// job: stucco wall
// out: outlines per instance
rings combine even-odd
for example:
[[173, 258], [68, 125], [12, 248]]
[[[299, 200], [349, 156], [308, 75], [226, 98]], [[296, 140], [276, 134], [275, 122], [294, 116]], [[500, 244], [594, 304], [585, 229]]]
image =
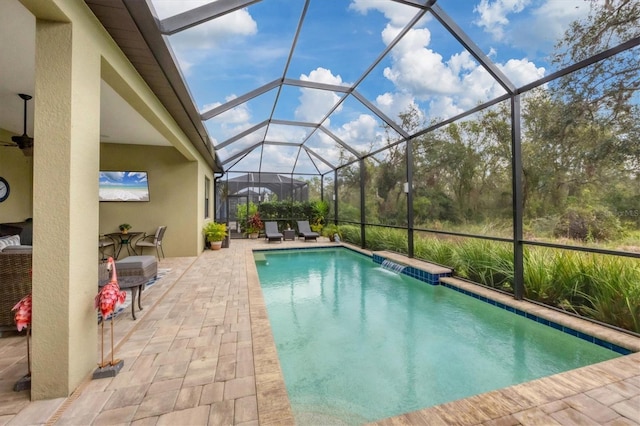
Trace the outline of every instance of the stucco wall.
[[[168, 147], [102, 143], [100, 153], [100, 169], [106, 171], [146, 171], [148, 175], [150, 202], [100, 202], [100, 233], [118, 232], [118, 225], [125, 222], [132, 225], [132, 231], [153, 233], [158, 226], [163, 225], [167, 226], [163, 244], [165, 255], [171, 257], [197, 255], [203, 248], [199, 246], [200, 218], [204, 212], [197, 208], [202, 202], [198, 182], [200, 181], [197, 162], [187, 161], [175, 148]], [[144, 254], [156, 254], [148, 249]]]
[[32, 183], [33, 157], [25, 157], [18, 148], [10, 147], [0, 147], [0, 176], [6, 179], [10, 186], [10, 195], [4, 202], [0, 203], [0, 223], [13, 222], [20, 222], [32, 216]]
[[[136, 230], [151, 231], [161, 223], [168, 225], [165, 253], [170, 256], [198, 254], [201, 241], [198, 210], [201, 203], [198, 199], [204, 167], [197, 163], [204, 161], [175, 122], [91, 13], [84, 2], [20, 0], [36, 17], [36, 62], [34, 132], [35, 146], [33, 164], [25, 178], [33, 171], [31, 194], [17, 197], [33, 207], [20, 207], [33, 212], [34, 225], [33, 252], [33, 326], [31, 399], [36, 400], [68, 396], [96, 367], [97, 325], [93, 301], [97, 288], [98, 232], [113, 230], [123, 221], [133, 224]], [[100, 95], [101, 79], [107, 83], [159, 131], [174, 147], [168, 148], [144, 146], [112, 146], [100, 144]], [[151, 203], [98, 204], [98, 169], [147, 169], [151, 185]], [[24, 210], [7, 220], [21, 220], [31, 215]]]

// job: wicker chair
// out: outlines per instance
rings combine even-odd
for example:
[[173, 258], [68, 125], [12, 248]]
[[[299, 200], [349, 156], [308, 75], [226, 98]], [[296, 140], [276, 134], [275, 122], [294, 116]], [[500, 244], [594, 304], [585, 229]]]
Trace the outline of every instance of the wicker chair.
[[32, 253], [0, 253], [0, 330], [5, 329], [15, 328], [14, 314], [11, 310], [19, 300], [31, 292], [32, 287], [32, 283], [30, 271], [32, 266]]

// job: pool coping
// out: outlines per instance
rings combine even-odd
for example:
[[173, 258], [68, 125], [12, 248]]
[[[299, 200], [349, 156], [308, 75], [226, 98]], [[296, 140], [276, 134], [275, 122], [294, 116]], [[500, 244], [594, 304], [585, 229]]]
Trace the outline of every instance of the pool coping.
[[[623, 386], [632, 382], [640, 388], [640, 353], [633, 353], [610, 360], [463, 399], [376, 421], [370, 424], [390, 425], [395, 424], [450, 424], [454, 423], [475, 424], [506, 418], [512, 422], [520, 416], [529, 416], [531, 411], [543, 406], [550, 412], [566, 405], [560, 402], [588, 392], [594, 392], [613, 386]], [[251, 325], [254, 342], [254, 360], [256, 368], [256, 384], [260, 424], [295, 424], [262, 293], [253, 254], [258, 251], [311, 249], [343, 247], [373, 258], [373, 252], [345, 243], [320, 244], [311, 247], [247, 248], [246, 264], [250, 301]], [[640, 351], [640, 338], [526, 301], [519, 301], [508, 295], [468, 282], [453, 278], [449, 278], [459, 289], [496, 300], [504, 304], [580, 331], [627, 348], [636, 352]], [[420, 268], [421, 260], [402, 258], [402, 262]]]
[[[516, 300], [512, 295], [456, 277], [450, 276], [452, 270], [420, 260], [407, 258], [396, 253], [385, 251], [371, 252], [374, 259], [385, 258], [417, 270], [426, 272], [432, 277], [426, 277], [422, 274], [412, 273], [406, 274], [431, 285], [442, 285], [482, 301], [566, 333], [614, 351], [625, 356], [634, 352], [640, 352], [640, 339], [630, 334], [570, 314], [529, 300]], [[433, 276], [437, 277], [435, 284]]]

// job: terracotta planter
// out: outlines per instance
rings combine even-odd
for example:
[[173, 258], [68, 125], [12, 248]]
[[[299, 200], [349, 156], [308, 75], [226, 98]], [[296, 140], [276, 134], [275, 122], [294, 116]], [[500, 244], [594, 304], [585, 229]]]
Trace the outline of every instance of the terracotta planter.
[[255, 232], [257, 233], [251, 233], [249, 234], [249, 238], [253, 239], [257, 239], [259, 234], [260, 233]]
[[217, 241], [215, 242], [211, 242], [209, 243], [211, 251], [212, 250], [217, 250], [221, 249], [222, 245], [222, 241]]

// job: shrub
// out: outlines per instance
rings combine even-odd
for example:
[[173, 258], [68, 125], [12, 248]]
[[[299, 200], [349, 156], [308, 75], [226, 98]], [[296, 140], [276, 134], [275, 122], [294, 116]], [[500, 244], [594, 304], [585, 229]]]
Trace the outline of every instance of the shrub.
[[611, 239], [623, 232], [619, 219], [608, 210], [602, 207], [582, 207], [574, 206], [568, 208], [560, 217], [558, 222], [554, 230], [554, 237], [564, 237], [582, 241], [605, 240]]
[[340, 225], [340, 229], [343, 236], [343, 241], [359, 246], [361, 245], [361, 240], [360, 227], [353, 225]]
[[326, 225], [325, 225], [323, 229], [322, 230], [322, 236], [329, 237], [330, 241], [334, 241], [334, 236], [337, 234], [340, 239], [343, 239], [339, 226], [331, 223]]
[[259, 233], [264, 227], [264, 224], [260, 217], [260, 213], [256, 212], [247, 219], [246, 224], [246, 233], [249, 234]]

